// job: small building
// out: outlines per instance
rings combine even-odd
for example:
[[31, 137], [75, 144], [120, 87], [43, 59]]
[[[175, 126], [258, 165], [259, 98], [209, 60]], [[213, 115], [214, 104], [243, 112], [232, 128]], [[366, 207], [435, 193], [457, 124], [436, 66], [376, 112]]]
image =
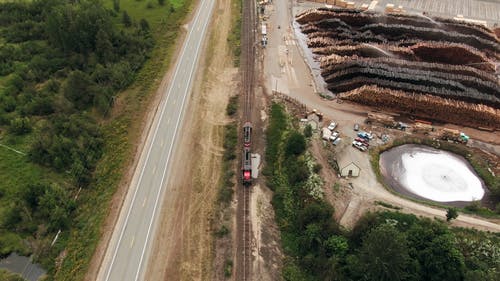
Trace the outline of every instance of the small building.
[[360, 167], [353, 162], [351, 161], [344, 162], [346, 163], [340, 162], [339, 165], [340, 173], [342, 177], [358, 177], [360, 173]]

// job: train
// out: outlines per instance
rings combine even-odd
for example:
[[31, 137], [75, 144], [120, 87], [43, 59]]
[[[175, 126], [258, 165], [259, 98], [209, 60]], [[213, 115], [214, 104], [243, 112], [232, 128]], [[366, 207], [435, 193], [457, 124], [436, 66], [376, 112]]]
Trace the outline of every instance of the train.
[[251, 140], [252, 126], [250, 122], [246, 122], [243, 127], [243, 139], [244, 147], [250, 147], [251, 143]]
[[247, 185], [251, 184], [252, 165], [251, 160], [251, 155], [250, 148], [246, 147], [245, 146], [243, 150], [242, 163], [242, 178], [243, 184]]
[[244, 185], [250, 185], [252, 181], [252, 177], [251, 176], [252, 172], [251, 153], [251, 148], [250, 150], [251, 143], [252, 125], [250, 122], [246, 122], [243, 126], [243, 144], [242, 167], [242, 181]]

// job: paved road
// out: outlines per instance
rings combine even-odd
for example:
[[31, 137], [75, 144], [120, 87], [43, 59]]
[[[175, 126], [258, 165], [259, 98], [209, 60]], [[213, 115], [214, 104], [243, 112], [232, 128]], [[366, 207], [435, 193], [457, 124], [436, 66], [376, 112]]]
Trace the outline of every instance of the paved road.
[[147, 139], [146, 144], [116, 225], [100, 269], [97, 279], [109, 281], [143, 280], [152, 242], [161, 206], [162, 196], [167, 193], [163, 190], [169, 176], [169, 167], [175, 163], [170, 162], [173, 152], [178, 131], [182, 125], [183, 114], [196, 70], [199, 55], [214, 5], [214, 0], [200, 0], [199, 8], [188, 27], [188, 34], [177, 61], [172, 79], [164, 99], [157, 112]]

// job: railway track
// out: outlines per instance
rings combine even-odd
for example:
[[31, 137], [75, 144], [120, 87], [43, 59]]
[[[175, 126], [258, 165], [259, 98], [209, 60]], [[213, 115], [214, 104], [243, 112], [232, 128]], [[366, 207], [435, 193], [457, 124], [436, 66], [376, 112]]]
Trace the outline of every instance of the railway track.
[[[256, 22], [255, 20], [256, 4], [255, 0], [243, 0], [243, 17], [241, 33], [241, 46], [242, 50], [241, 57], [242, 85], [243, 105], [243, 115], [242, 126], [252, 121], [252, 107], [254, 96], [255, 56], [255, 38]], [[244, 179], [239, 186], [238, 199], [238, 228], [240, 232], [240, 241], [238, 241], [238, 247], [236, 255], [237, 263], [236, 280], [252, 280], [251, 275], [251, 265], [252, 261], [251, 248], [252, 234], [250, 215], [250, 184]], [[245, 150], [251, 151], [251, 141], [249, 144], [247, 138], [243, 140], [245, 146], [243, 155], [245, 155]]]

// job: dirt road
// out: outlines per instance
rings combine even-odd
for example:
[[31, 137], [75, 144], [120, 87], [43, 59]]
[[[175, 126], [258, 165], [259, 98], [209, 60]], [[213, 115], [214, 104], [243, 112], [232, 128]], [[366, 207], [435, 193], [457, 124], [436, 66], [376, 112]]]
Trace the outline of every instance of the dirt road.
[[[316, 78], [307, 64], [303, 54], [306, 50], [301, 49], [300, 44], [291, 25], [292, 19], [291, 12], [292, 8], [290, 2], [283, 0], [275, 0], [266, 10], [269, 16], [268, 29], [269, 44], [265, 51], [264, 68], [265, 85], [269, 91], [276, 91], [294, 98], [306, 105], [311, 109], [316, 109], [323, 113], [326, 120], [335, 120], [340, 124], [338, 129], [347, 141], [355, 137], [352, 128], [354, 123], [363, 123], [367, 112], [374, 109], [368, 107], [345, 103], [341, 104], [321, 98], [316, 92], [319, 87], [315, 83]], [[352, 227], [359, 217], [368, 210], [374, 208], [374, 201], [383, 201], [403, 208], [402, 211], [428, 217], [436, 217], [444, 219], [446, 211], [417, 203], [397, 196], [389, 192], [377, 181], [370, 164], [368, 154], [353, 150], [351, 154], [355, 157], [361, 168], [362, 172], [360, 177], [348, 181], [341, 182], [341, 186], [348, 186], [349, 182], [353, 185], [352, 190], [347, 190], [344, 198], [349, 201], [338, 212], [344, 214], [339, 219], [341, 223], [347, 227]], [[500, 225], [495, 221], [491, 222], [482, 218], [478, 218], [467, 215], [460, 215], [457, 220], [453, 221], [453, 225], [500, 232]]]

